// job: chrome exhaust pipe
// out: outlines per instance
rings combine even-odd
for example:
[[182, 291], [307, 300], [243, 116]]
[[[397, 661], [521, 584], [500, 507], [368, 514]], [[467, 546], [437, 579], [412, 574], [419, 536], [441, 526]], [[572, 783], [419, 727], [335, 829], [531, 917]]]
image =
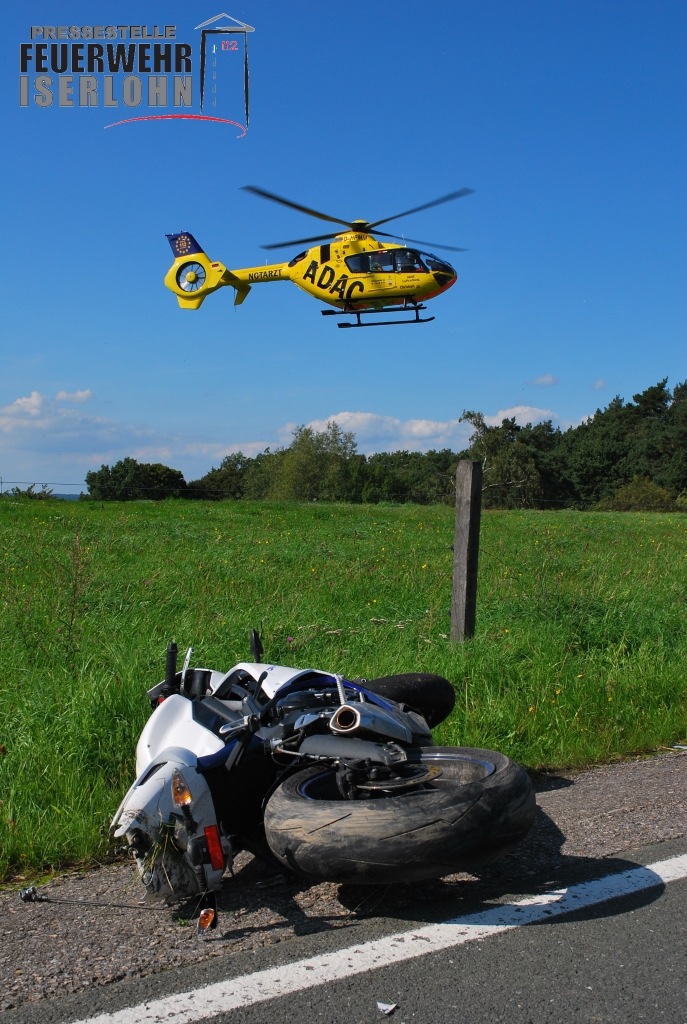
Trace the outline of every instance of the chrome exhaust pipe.
[[342, 704], [331, 717], [330, 722], [330, 727], [333, 732], [339, 734], [349, 734], [356, 731], [360, 727], [361, 721], [361, 716], [358, 710], [349, 704]]
[[343, 704], [336, 709], [329, 721], [329, 727], [333, 733], [341, 735], [349, 735], [360, 732], [367, 733], [382, 738], [395, 740], [407, 743], [412, 743], [412, 733], [410, 727], [403, 721], [402, 716], [397, 717], [366, 702], [356, 706], [352, 704]]

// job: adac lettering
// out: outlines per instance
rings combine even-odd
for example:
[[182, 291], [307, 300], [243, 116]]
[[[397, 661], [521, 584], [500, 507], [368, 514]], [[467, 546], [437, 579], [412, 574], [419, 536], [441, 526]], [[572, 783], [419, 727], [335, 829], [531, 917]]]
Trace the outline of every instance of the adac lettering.
[[329, 294], [338, 296], [342, 299], [351, 297], [355, 291], [364, 292], [364, 284], [359, 281], [353, 281], [349, 286], [349, 276], [345, 273], [336, 278], [336, 270], [327, 264], [320, 268], [318, 262], [313, 259], [307, 268], [303, 276], [303, 280], [309, 280], [317, 287], [329, 292]]

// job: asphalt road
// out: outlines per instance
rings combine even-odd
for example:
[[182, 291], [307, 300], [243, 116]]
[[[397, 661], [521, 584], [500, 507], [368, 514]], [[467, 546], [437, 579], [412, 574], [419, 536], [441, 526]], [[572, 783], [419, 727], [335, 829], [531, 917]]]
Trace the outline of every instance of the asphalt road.
[[[495, 1024], [502, 1021], [512, 1024], [584, 1024], [687, 1023], [687, 925], [687, 839], [646, 846], [558, 876], [554, 882], [532, 876], [529, 896], [523, 891], [461, 903], [459, 920], [451, 917], [454, 906], [423, 905], [420, 917], [368, 918], [345, 929], [303, 936], [281, 945], [250, 951], [60, 999], [46, 1000], [0, 1014], [0, 1024], [46, 1024], [93, 1020], [100, 1024], [171, 1024], [210, 1019], [216, 1024], [312, 1024], [366, 1024], [388, 1018], [398, 1024]], [[226, 992], [239, 988], [248, 992], [248, 1005], [215, 1014], [209, 995], [227, 976], [232, 980]], [[639, 877], [638, 891], [610, 900], [606, 882], [597, 888], [595, 880]], [[680, 864], [676, 879], [666, 882], [635, 870], [637, 865]], [[295, 977], [292, 993], [270, 999], [274, 985]], [[386, 965], [383, 949], [407, 948], [401, 961]], [[440, 948], [447, 918], [457, 937]], [[486, 923], [485, 929], [465, 937], [465, 930]], [[170, 1003], [156, 1001], [178, 992]], [[378, 1004], [395, 1009], [386, 1015]], [[366, 958], [362, 972], [356, 958]], [[309, 987], [300, 989], [299, 975]]]

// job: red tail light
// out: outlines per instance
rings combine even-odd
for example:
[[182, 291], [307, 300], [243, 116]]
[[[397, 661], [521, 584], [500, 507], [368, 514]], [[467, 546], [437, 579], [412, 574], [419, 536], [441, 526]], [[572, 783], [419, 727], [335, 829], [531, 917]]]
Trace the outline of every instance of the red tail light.
[[205, 827], [204, 832], [207, 844], [208, 852], [212, 868], [216, 870], [223, 870], [225, 865], [223, 853], [218, 829], [216, 825]]

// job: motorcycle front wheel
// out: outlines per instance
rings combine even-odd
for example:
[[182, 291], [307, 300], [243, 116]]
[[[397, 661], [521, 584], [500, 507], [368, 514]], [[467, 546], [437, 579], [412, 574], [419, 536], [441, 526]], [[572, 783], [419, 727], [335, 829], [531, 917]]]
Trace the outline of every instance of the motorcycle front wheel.
[[410, 753], [410, 764], [440, 769], [440, 774], [424, 783], [395, 791], [361, 790], [358, 799], [343, 799], [337, 787], [335, 769], [328, 766], [313, 766], [288, 776], [270, 797], [265, 810], [265, 827], [268, 844], [279, 861], [294, 871], [311, 879], [360, 884], [413, 882], [476, 869], [510, 851], [532, 826], [536, 807], [532, 784], [524, 769], [501, 753], [474, 748], [424, 747]]

